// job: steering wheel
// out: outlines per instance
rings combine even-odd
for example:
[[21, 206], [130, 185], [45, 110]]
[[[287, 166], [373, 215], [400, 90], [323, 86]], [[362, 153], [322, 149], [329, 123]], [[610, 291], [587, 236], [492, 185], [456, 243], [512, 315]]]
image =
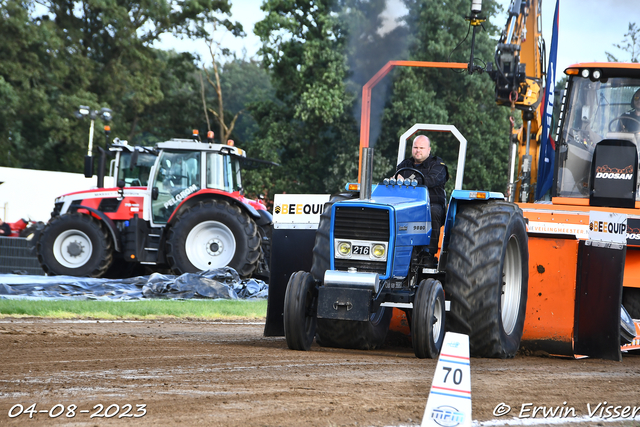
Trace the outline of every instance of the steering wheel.
[[[638, 126], [639, 131], [640, 129], [640, 120], [629, 116], [623, 115], [613, 119], [609, 124], [608, 128], [610, 133], [611, 132], [615, 132], [619, 130], [613, 130], [612, 127], [613, 123], [617, 122], [618, 121], [622, 122], [625, 120], [633, 121], [634, 123], [635, 121]], [[626, 131], [629, 132], [631, 131]]]
[[414, 172], [419, 175], [419, 176], [422, 180], [422, 184], [420, 185], [425, 185], [426, 183], [426, 179], [424, 174], [420, 171], [414, 168], [408, 167], [403, 167], [405, 168], [398, 169], [395, 174], [394, 177], [398, 175], [401, 172], [406, 170]]
[[180, 175], [166, 174], [163, 179], [163, 183], [165, 186], [169, 185], [172, 187], [176, 187], [176, 186], [179, 182], [180, 179], [188, 179], [188, 177], [186, 176]]

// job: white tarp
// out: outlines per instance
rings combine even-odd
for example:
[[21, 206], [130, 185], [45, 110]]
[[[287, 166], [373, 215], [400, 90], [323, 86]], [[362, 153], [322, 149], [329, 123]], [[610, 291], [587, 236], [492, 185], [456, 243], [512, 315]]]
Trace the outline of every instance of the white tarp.
[[53, 210], [55, 198], [68, 193], [96, 188], [97, 178], [85, 178], [83, 174], [0, 167], [0, 215], [4, 221], [12, 223], [22, 218], [45, 222], [49, 220], [51, 211]]

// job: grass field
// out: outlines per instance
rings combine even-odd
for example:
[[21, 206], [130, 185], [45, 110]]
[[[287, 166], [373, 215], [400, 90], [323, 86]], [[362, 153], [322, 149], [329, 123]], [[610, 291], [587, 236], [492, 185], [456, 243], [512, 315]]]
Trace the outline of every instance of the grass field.
[[266, 318], [267, 300], [156, 300], [134, 301], [105, 301], [85, 300], [81, 301], [65, 300], [0, 299], [0, 318], [9, 317], [40, 317], [62, 319], [81, 319], [86, 318], [109, 319], [153, 319], [166, 317], [210, 319], [231, 318], [261, 319]]

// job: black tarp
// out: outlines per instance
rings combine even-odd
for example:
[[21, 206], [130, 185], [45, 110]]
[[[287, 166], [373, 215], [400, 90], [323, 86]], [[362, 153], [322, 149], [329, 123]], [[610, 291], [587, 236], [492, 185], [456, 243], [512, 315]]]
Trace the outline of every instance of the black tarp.
[[268, 286], [265, 282], [255, 279], [241, 280], [237, 272], [228, 267], [197, 273], [187, 273], [177, 276], [154, 273], [150, 275], [124, 279], [101, 279], [66, 276], [43, 276], [0, 274], [0, 298], [39, 298], [127, 300], [154, 299], [160, 298], [169, 299], [236, 299], [267, 298]]

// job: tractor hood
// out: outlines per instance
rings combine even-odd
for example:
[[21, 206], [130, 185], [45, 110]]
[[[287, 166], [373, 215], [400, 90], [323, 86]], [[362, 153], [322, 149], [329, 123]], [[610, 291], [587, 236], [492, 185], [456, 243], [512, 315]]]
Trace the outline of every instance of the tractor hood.
[[[428, 246], [431, 233], [431, 218], [428, 192], [425, 187], [418, 187], [391, 185], [373, 185], [371, 199], [354, 199], [337, 202], [333, 205], [331, 230], [332, 254], [339, 255], [336, 251], [336, 242], [350, 241], [355, 245], [384, 244], [388, 249], [388, 254], [385, 258], [386, 263], [380, 265], [380, 279], [405, 275], [410, 261], [413, 248], [417, 246]], [[357, 260], [345, 260], [346, 262], [337, 259], [331, 264], [332, 269], [345, 269], [350, 266], [359, 267]]]

